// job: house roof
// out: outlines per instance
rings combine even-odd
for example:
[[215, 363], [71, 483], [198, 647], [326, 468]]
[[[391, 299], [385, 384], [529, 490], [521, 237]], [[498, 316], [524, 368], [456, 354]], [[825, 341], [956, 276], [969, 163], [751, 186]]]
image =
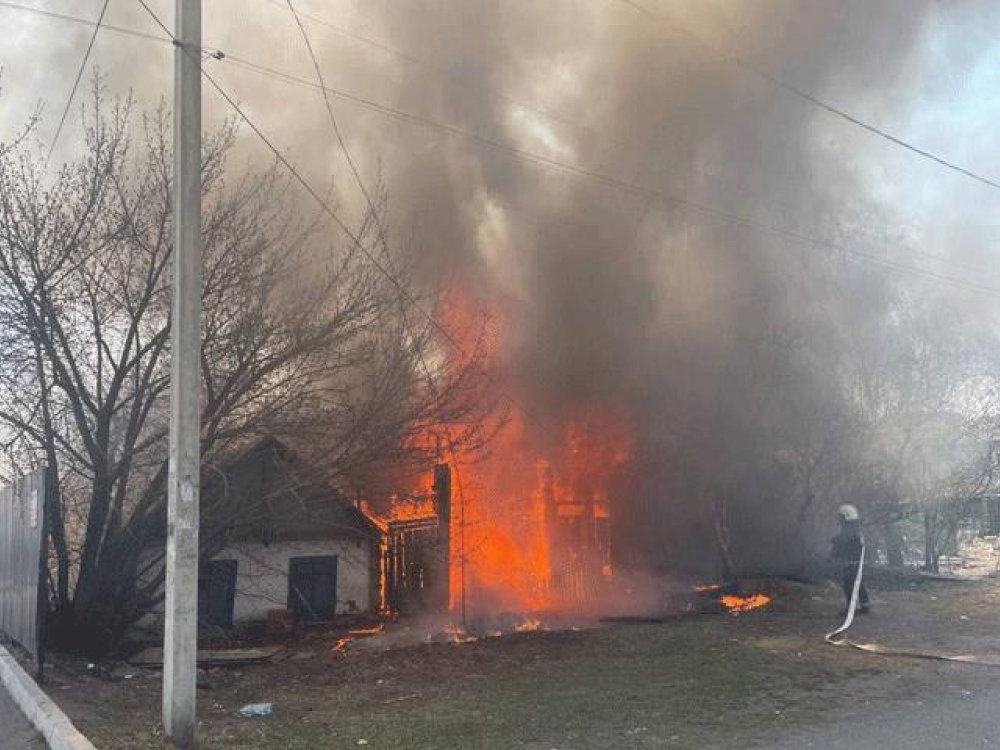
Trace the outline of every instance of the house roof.
[[318, 471], [298, 456], [277, 437], [265, 437], [220, 467], [204, 474], [201, 508], [202, 534], [221, 534], [227, 542], [379, 538], [382, 532], [337, 489], [324, 480]]

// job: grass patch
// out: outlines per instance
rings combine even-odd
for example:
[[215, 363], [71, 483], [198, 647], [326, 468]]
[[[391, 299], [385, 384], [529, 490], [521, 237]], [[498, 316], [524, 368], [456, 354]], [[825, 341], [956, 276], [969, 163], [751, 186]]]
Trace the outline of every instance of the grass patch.
[[[199, 692], [202, 748], [233, 750], [278, 748], [286, 750], [366, 747], [393, 750], [408, 748], [507, 750], [586, 750], [611, 747], [654, 748], [764, 747], [805, 727], [842, 716], [862, 702], [871, 712], [986, 678], [982, 673], [951, 665], [880, 658], [822, 643], [836, 605], [833, 601], [751, 613], [738, 617], [702, 617], [662, 624], [617, 624], [595, 630], [527, 633], [457, 646], [431, 645], [381, 652], [357, 652], [343, 656], [319, 648], [316, 657], [211, 676], [212, 688]], [[103, 684], [90, 678], [67, 693], [53, 692], [100, 747], [106, 750], [160, 749], [158, 678]], [[274, 701], [275, 715], [257, 720], [237, 719], [234, 711], [245, 702]], [[896, 603], [908, 629], [915, 622], [905, 594]], [[887, 619], [865, 623], [881, 633], [892, 623]], [[964, 606], [966, 593], [955, 591]]]

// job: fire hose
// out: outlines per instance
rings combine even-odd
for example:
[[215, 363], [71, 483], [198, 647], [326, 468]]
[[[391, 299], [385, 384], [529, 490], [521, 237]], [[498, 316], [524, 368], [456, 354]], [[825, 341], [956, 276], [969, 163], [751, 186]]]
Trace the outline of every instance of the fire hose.
[[887, 647], [873, 643], [863, 643], [851, 640], [844, 635], [853, 623], [857, 608], [863, 573], [866, 547], [862, 537], [861, 550], [853, 583], [851, 595], [844, 621], [837, 629], [825, 635], [824, 639], [828, 644], [836, 646], [848, 646], [865, 652], [889, 656], [945, 661], [988, 666], [1000, 666], [1000, 655], [950, 654], [933, 651], [917, 651]]
[[824, 640], [832, 645], [844, 645], [850, 643], [846, 638], [837, 638], [850, 628], [853, 623], [856, 611], [862, 579], [864, 566], [866, 546], [862, 536], [860, 553], [851, 593], [844, 622], [836, 629], [825, 636]]

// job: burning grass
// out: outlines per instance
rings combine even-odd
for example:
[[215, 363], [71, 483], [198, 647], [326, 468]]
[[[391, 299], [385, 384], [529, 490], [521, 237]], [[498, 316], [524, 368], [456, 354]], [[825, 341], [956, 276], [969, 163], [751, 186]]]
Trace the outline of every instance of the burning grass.
[[521, 622], [516, 624], [514, 629], [518, 632], [528, 632], [538, 630], [542, 628], [542, 624], [541, 621], [530, 617], [525, 617]]
[[[716, 583], [697, 584], [692, 587], [694, 593], [703, 601], [710, 600], [712, 607], [718, 607], [734, 616], [761, 609], [771, 604], [779, 594], [786, 597], [794, 595], [785, 583], [775, 580], [748, 580], [731, 582], [726, 584]], [[704, 607], [699, 611], [706, 611]]]
[[373, 637], [381, 634], [385, 632], [385, 628], [384, 624], [380, 624], [369, 628], [359, 628], [350, 630], [344, 635], [335, 640], [333, 648], [334, 651], [344, 651], [354, 642], [360, 639]]
[[733, 595], [724, 595], [719, 598], [720, 603], [735, 616], [740, 614], [767, 606], [773, 599], [765, 594], [754, 594], [746, 597]]

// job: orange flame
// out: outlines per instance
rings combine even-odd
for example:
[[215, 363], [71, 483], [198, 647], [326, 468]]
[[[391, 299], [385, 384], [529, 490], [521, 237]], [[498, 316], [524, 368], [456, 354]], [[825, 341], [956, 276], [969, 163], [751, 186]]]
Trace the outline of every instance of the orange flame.
[[382, 624], [369, 628], [361, 628], [350, 630], [343, 636], [336, 640], [332, 650], [341, 652], [346, 650], [350, 643], [358, 639], [376, 635], [384, 632], [384, 627]]
[[396, 497], [390, 499], [389, 509], [385, 512], [379, 512], [366, 502], [362, 501], [362, 511], [384, 531], [392, 521], [420, 520], [435, 517], [436, 512], [433, 499], [427, 496], [409, 497]]
[[515, 630], [518, 632], [529, 632], [541, 629], [542, 625], [540, 620], [528, 617], [525, 617], [523, 620], [515, 625]]
[[[438, 460], [451, 465], [451, 491], [449, 588], [451, 610], [536, 612], [556, 607], [573, 607], [600, 600], [600, 589], [612, 577], [611, 528], [616, 501], [611, 489], [616, 472], [631, 459], [634, 442], [630, 425], [608, 404], [590, 404], [569, 410], [560, 420], [550, 417], [526, 418], [519, 408], [512, 410], [489, 446], [486, 457], [452, 445], [452, 437], [461, 432], [461, 425], [436, 424], [416, 440], [430, 447], [438, 446]], [[470, 337], [487, 350], [483, 366], [493, 371], [505, 344], [505, 327], [492, 316], [485, 336], [469, 331], [468, 321], [482, 318], [483, 307], [457, 290], [448, 296], [438, 310], [439, 320], [451, 337], [473, 349]], [[384, 530], [391, 521], [434, 518], [433, 477], [430, 469], [406, 499], [396, 499], [381, 517], [364, 508]], [[448, 367], [461, 368], [465, 354], [442, 350]]]
[[631, 436], [615, 418], [593, 411], [571, 420], [565, 431], [565, 444], [543, 457], [529, 447], [534, 437], [524, 419], [515, 415], [496, 439], [489, 460], [464, 462], [459, 455], [453, 485], [452, 514], [452, 607], [460, 607], [463, 591], [467, 605], [533, 612], [553, 608], [574, 608], [599, 600], [599, 589], [612, 576], [611, 527], [614, 500], [609, 493], [613, 474], [631, 455]]
[[748, 597], [743, 597], [732, 595], [721, 596], [719, 600], [734, 616], [746, 612], [763, 607], [771, 602], [772, 598], [763, 594], [755, 594]]

